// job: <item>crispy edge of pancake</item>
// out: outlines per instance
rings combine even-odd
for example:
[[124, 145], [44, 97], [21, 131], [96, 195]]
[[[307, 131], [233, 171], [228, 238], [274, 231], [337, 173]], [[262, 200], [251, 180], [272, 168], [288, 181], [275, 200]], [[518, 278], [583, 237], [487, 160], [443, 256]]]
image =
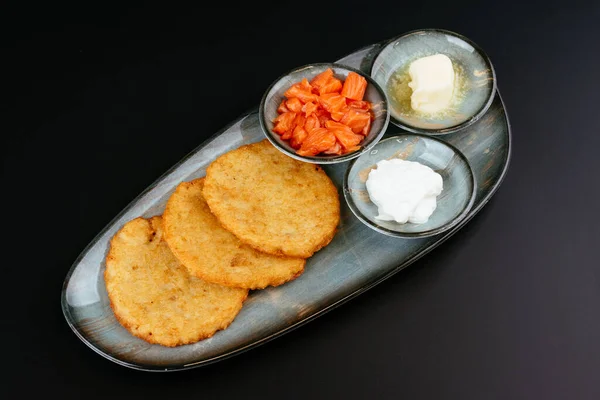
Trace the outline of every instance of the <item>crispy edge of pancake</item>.
[[[156, 344], [167, 347], [174, 347], [182, 345], [195, 343], [211, 337], [220, 330], [226, 329], [236, 318], [243, 306], [244, 301], [247, 299], [248, 291], [240, 288], [230, 288], [234, 294], [238, 290], [239, 298], [239, 304], [231, 315], [224, 319], [221, 324], [216, 324], [214, 328], [206, 329], [195, 336], [183, 340], [180, 336], [177, 340], [162, 340], [160, 335], [147, 334], [134, 329], [135, 322], [133, 322], [121, 315], [120, 310], [121, 305], [116, 304], [111, 288], [112, 285], [109, 273], [113, 263], [118, 263], [118, 257], [115, 249], [117, 245], [118, 235], [124, 233], [126, 229], [130, 228], [132, 224], [145, 223], [148, 230], [145, 234], [149, 237], [151, 242], [154, 239], [158, 231], [162, 229], [162, 216], [157, 216], [149, 218], [137, 217], [127, 222], [114, 234], [109, 243], [109, 249], [106, 256], [106, 265], [103, 275], [108, 296], [110, 306], [117, 321], [129, 332], [133, 335], [151, 344]], [[170, 252], [170, 250], [165, 242], [165, 249]], [[208, 282], [202, 282], [209, 285], [216, 285]], [[174, 254], [170, 255], [178, 262]], [[164, 238], [160, 237], [159, 240], [164, 242]], [[199, 279], [190, 275], [191, 279]], [[186, 268], [181, 264], [182, 270]]]
[[[261, 141], [244, 145], [219, 156], [208, 166], [206, 173], [207, 183], [204, 188], [203, 193], [208, 205], [223, 227], [233, 233], [243, 242], [262, 252], [280, 256], [308, 258], [331, 242], [337, 233], [341, 215], [341, 210], [338, 191], [331, 179], [319, 165], [306, 163], [290, 158], [275, 148], [266, 138]], [[320, 174], [320, 178], [325, 177], [326, 189], [330, 191], [330, 198], [333, 199], [334, 207], [330, 220], [330, 229], [310, 241], [312, 245], [301, 248], [287, 247], [267, 243], [259, 237], [255, 238], [244, 234], [244, 230], [238, 228], [243, 225], [232, 223], [233, 218], [227, 218], [228, 211], [224, 211], [212, 190], [219, 191], [218, 186], [224, 186], [213, 179], [213, 173], [221, 164], [229, 161], [231, 157], [236, 157], [241, 154], [240, 158], [244, 158], [244, 153], [248, 151], [254, 152], [254, 146], [271, 147], [277, 158], [288, 157], [288, 161], [307, 165], [306, 170], [313, 169]], [[245, 170], [253, 170], [251, 167]]]

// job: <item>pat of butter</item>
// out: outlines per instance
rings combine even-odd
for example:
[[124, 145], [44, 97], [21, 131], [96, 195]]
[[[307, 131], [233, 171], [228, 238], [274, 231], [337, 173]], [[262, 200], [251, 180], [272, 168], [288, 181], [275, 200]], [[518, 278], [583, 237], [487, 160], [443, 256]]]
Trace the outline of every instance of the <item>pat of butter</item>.
[[411, 102], [411, 106], [413, 110], [428, 113], [434, 113], [444, 110], [450, 103], [454, 88], [454, 72], [451, 60], [446, 55], [440, 54], [420, 58], [412, 62], [409, 67], [409, 74], [412, 81], [407, 85], [412, 89]]

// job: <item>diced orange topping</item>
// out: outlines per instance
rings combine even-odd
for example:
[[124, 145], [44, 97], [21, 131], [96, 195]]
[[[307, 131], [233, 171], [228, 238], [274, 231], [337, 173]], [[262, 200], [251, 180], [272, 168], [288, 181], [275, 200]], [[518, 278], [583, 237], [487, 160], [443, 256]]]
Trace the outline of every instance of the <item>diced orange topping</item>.
[[308, 135], [308, 133], [305, 128], [298, 126], [296, 126], [293, 131], [292, 136], [290, 141], [290, 145], [295, 149], [299, 149], [302, 143], [306, 138]]
[[285, 103], [288, 110], [298, 113], [302, 112], [303, 103], [296, 97], [293, 97], [289, 99]]
[[332, 69], [328, 67], [328, 69], [324, 71], [316, 76], [310, 81], [310, 85], [315, 89], [318, 94], [319, 90], [328, 82], [330, 78], [332, 78], [334, 73]]
[[294, 121], [297, 114], [293, 112], [289, 111], [279, 115], [274, 121], [275, 125], [273, 129], [274, 132], [280, 135], [282, 135], [289, 131], [293, 129], [294, 125]]
[[344, 97], [337, 93], [327, 93], [319, 96], [319, 101], [325, 110], [329, 112], [338, 112], [342, 110], [342, 109], [346, 107], [346, 101]]
[[326, 127], [335, 135], [337, 140], [345, 150], [358, 145], [364, 138], [362, 135], [356, 134], [351, 130], [348, 126], [338, 122], [332, 121], [327, 121]]
[[319, 104], [315, 102], [312, 101], [305, 103], [302, 109], [302, 112], [304, 112], [305, 116], [308, 117], [312, 115], [317, 109], [319, 106]]
[[281, 139], [284, 140], [289, 140], [291, 139], [293, 135], [293, 131], [297, 128], [303, 128], [305, 124], [306, 118], [303, 113], [297, 113], [297, 114], [292, 123], [290, 129], [288, 129], [285, 133], [281, 135]]
[[297, 83], [293, 85], [285, 92], [284, 91], [284, 96], [289, 99], [296, 97], [303, 103], [306, 103], [310, 101], [317, 101], [318, 96], [312, 93], [310, 89], [305, 89], [302, 85]]
[[320, 122], [317, 116], [315, 115], [311, 115], [306, 118], [305, 126], [304, 124], [304, 129], [308, 132], [312, 131], [313, 129], [320, 128], [321, 126]]
[[339, 93], [343, 86], [341, 81], [334, 77], [333, 69], [329, 68], [318, 75], [310, 81], [310, 83], [313, 89], [313, 93], [317, 93], [321, 95], [328, 93]]
[[291, 85], [284, 93], [285, 97], [277, 109], [279, 115], [273, 120], [274, 126], [273, 131], [281, 136], [281, 140], [288, 140], [291, 146], [299, 155], [314, 156], [319, 154], [340, 155], [355, 151], [360, 148], [360, 144], [369, 133], [373, 116], [371, 109], [372, 105], [369, 101], [363, 100], [367, 85], [367, 79], [351, 71], [343, 82], [335, 77], [333, 69], [329, 68], [313, 78], [310, 82], [305, 78], [298, 82]]
[[278, 113], [281, 114], [289, 111], [287, 107], [286, 106], [286, 100], [284, 99], [279, 106], [277, 110]]
[[344, 108], [339, 111], [335, 111], [331, 112], [331, 119], [335, 121], [340, 121], [346, 113], [346, 108]]
[[360, 101], [363, 99], [365, 91], [366, 91], [367, 83], [366, 79], [355, 72], [351, 71], [348, 75], [345, 80], [341, 91], [341, 95], [349, 99]]
[[349, 107], [346, 113], [340, 121], [342, 123], [350, 127], [354, 133], [362, 133], [362, 132], [366, 125], [370, 122], [371, 116], [370, 112], [365, 111]]
[[327, 121], [331, 119], [331, 117], [330, 113], [326, 110], [322, 108], [318, 108], [315, 114], [318, 117], [320, 125], [323, 126], [324, 126]]
[[341, 146], [339, 142], [336, 142], [332, 147], [325, 151], [324, 150], [324, 154], [335, 155], [341, 155], [343, 151], [343, 147]]
[[366, 137], [370, 131], [372, 118], [370, 118], [367, 122], [367, 124], [366, 124], [361, 132], [362, 135]]
[[313, 156], [325, 151], [334, 146], [336, 142], [336, 138], [334, 134], [326, 128], [317, 128], [312, 130], [304, 140], [300, 148], [296, 153], [303, 156]]
[[342, 130], [350, 132], [352, 132], [350, 128], [347, 125], [331, 120], [326, 123], [325, 127], [331, 130], [338, 129], [338, 130]]
[[343, 86], [342, 82], [338, 79], [334, 77], [331, 77], [319, 90], [319, 94], [322, 95], [328, 93], [339, 93]]
[[294, 128], [298, 126], [303, 128], [306, 122], [306, 118], [303, 113], [298, 113], [293, 122]]
[[312, 91], [312, 87], [310, 83], [307, 79], [308, 78], [303, 78], [299, 84], [302, 89], [308, 91]]

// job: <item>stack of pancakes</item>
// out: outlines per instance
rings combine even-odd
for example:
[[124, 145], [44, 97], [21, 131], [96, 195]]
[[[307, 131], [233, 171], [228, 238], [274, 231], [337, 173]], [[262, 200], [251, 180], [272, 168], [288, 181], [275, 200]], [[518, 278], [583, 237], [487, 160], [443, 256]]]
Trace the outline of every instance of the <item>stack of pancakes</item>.
[[125, 224], [112, 238], [106, 261], [105, 282], [112, 309], [120, 323], [133, 334], [151, 343], [172, 346], [193, 343], [212, 336], [216, 331], [227, 327], [240, 311], [249, 291], [283, 284], [300, 276], [304, 270], [306, 259], [331, 242], [339, 223], [340, 205], [337, 189], [320, 166], [295, 160], [283, 154], [266, 140], [242, 146], [220, 156], [209, 165], [205, 177], [180, 183], [168, 200], [164, 214], [149, 219], [137, 218]]

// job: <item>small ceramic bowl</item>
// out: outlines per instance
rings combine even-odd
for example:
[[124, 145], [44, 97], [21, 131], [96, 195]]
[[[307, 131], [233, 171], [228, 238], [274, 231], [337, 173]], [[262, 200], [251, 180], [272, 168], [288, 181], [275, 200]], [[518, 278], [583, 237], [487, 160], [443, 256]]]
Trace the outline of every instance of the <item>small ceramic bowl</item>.
[[[348, 167], [343, 181], [344, 197], [354, 215], [367, 226], [381, 233], [391, 236], [405, 238], [417, 238], [435, 235], [453, 228], [466, 217], [474, 202], [476, 191], [476, 182], [467, 159], [459, 150], [442, 140], [424, 135], [407, 133], [383, 139], [369, 151], [351, 162]], [[428, 166], [441, 175], [443, 180], [443, 190], [436, 200], [438, 205], [426, 223], [419, 224], [407, 223], [402, 224], [394, 221], [385, 221], [374, 218], [378, 215], [378, 208], [370, 199], [366, 186], [366, 181], [370, 172], [380, 160], [397, 158], [409, 161], [415, 161]]]
[[[366, 152], [379, 141], [385, 132], [389, 123], [390, 117], [387, 98], [385, 92], [369, 75], [359, 70], [346, 66], [334, 63], [318, 63], [301, 66], [289, 72], [275, 80], [264, 93], [259, 108], [259, 122], [268, 140], [278, 149], [290, 157], [309, 163], [326, 164], [338, 163], [350, 160]], [[274, 126], [272, 121], [280, 114], [276, 111], [284, 98], [284, 93], [291, 85], [301, 81], [306, 77], [308, 81], [329, 68], [333, 69], [335, 77], [344, 81], [351, 70], [362, 76], [367, 80], [367, 87], [363, 99], [372, 103], [373, 120], [368, 134], [360, 144], [360, 148], [353, 152], [340, 155], [330, 155], [302, 156], [297, 154], [287, 141], [282, 140], [280, 136], [272, 130]]]
[[[489, 58], [482, 49], [466, 37], [456, 33], [439, 29], [425, 29], [409, 32], [388, 41], [377, 54], [372, 65], [371, 76], [386, 92], [390, 105], [391, 122], [407, 131], [435, 135], [455, 132], [472, 124], [485, 114], [492, 102], [496, 91], [496, 78], [494, 69]], [[408, 85], [410, 78], [407, 67], [416, 59], [435, 54], [443, 54], [449, 57], [452, 62], [455, 73], [455, 87], [452, 101], [447, 110], [436, 114], [425, 114], [412, 110], [410, 102], [412, 91]]]

